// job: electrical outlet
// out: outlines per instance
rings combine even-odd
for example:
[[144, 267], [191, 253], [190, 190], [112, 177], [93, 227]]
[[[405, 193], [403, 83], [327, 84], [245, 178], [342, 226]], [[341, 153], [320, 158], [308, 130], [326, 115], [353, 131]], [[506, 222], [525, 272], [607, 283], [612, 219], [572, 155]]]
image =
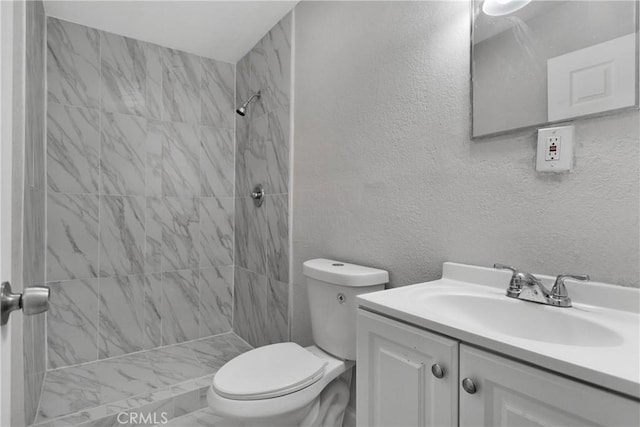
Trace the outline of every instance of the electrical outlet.
[[536, 166], [536, 171], [551, 172], [562, 172], [571, 171], [573, 164], [573, 150], [574, 126], [564, 126], [560, 127], [548, 128], [538, 130], [538, 136]]
[[545, 161], [556, 161], [560, 160], [560, 151], [561, 137], [556, 135], [547, 138], [546, 142], [545, 151]]

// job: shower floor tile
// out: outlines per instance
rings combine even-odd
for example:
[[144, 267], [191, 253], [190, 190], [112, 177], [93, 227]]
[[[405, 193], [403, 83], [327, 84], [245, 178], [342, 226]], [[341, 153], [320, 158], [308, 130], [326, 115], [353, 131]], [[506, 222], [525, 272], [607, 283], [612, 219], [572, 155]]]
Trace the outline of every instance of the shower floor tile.
[[[216, 336], [70, 367], [47, 371], [35, 425], [46, 427], [57, 425], [83, 425], [128, 411], [145, 407], [171, 407], [170, 416], [185, 414], [185, 408], [204, 408], [204, 394], [214, 373], [228, 360], [252, 348], [234, 333], [227, 333]], [[185, 402], [190, 398], [195, 402]]]

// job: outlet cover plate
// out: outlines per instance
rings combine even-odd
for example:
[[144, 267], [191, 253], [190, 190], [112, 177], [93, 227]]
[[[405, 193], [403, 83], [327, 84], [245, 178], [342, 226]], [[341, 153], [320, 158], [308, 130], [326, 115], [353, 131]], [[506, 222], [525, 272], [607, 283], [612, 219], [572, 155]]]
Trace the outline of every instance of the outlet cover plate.
[[[568, 172], [572, 170], [573, 164], [574, 126], [561, 126], [557, 127], [539, 129], [538, 134], [536, 164], [536, 170], [542, 172]], [[560, 143], [558, 147], [558, 159], [549, 161], [547, 158], [547, 146], [550, 138], [559, 137]]]

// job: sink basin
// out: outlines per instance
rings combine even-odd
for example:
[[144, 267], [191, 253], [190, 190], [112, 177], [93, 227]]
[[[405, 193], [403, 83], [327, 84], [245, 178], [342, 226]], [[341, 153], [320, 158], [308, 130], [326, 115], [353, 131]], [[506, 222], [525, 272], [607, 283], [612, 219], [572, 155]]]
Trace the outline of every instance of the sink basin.
[[551, 307], [529, 302], [520, 301], [506, 296], [455, 293], [451, 294], [438, 294], [426, 295], [421, 299], [425, 309], [429, 314], [452, 323], [474, 324], [494, 332], [517, 338], [571, 346], [594, 347], [614, 346], [623, 343], [623, 337], [614, 330], [583, 317], [580, 309]]

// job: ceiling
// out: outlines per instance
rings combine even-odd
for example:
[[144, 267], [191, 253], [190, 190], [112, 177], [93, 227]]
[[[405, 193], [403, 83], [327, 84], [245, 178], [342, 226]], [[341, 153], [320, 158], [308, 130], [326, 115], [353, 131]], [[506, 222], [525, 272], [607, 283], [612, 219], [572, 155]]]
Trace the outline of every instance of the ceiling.
[[127, 1], [59, 1], [45, 0], [44, 5], [47, 15], [106, 31], [215, 59], [235, 63], [245, 55], [272, 27], [296, 5], [298, 1], [156, 1], [131, 0]]

